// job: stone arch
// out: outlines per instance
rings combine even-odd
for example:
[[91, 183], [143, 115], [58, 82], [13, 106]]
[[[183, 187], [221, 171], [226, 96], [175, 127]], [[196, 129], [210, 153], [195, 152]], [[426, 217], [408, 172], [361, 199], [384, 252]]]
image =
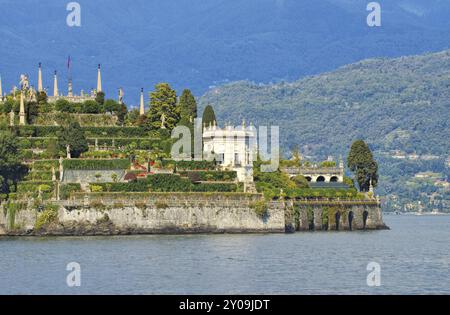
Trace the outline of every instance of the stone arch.
[[338, 210], [335, 214], [335, 227], [336, 231], [339, 231], [340, 226], [340, 222], [341, 214]]
[[316, 182], [325, 182], [325, 177], [323, 176], [318, 176], [316, 180]]
[[330, 182], [338, 182], [338, 180], [339, 180], [337, 176], [333, 176], [330, 178]]
[[363, 229], [366, 229], [367, 222], [368, 216], [369, 214], [367, 210], [364, 210], [363, 215]]
[[312, 180], [312, 177], [310, 176], [305, 176], [306, 180], [309, 182], [313, 181]]
[[350, 232], [353, 228], [353, 223], [354, 215], [353, 211], [349, 211], [348, 216], [348, 225]]

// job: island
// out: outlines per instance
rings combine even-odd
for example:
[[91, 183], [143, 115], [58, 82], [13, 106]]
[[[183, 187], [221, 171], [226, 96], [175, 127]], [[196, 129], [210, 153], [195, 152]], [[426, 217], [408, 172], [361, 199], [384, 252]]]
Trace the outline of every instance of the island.
[[[292, 150], [289, 155], [277, 152], [276, 168], [270, 171], [265, 170], [270, 163], [259, 155], [258, 129], [251, 123], [247, 124], [245, 120], [237, 127], [227, 123], [220, 126], [211, 105], [206, 106], [202, 115], [198, 115], [196, 101], [189, 89], [183, 90], [180, 96], [166, 83], [158, 83], [149, 95], [149, 104], [145, 104], [144, 88], [140, 89], [140, 105], [135, 108], [124, 104], [124, 89], [119, 89], [117, 100], [106, 99], [102, 87], [101, 65], [97, 70], [97, 88], [87, 93], [74, 94], [71, 75], [68, 80], [67, 95], [61, 94], [56, 70], [53, 79], [53, 93], [43, 88], [42, 66], [39, 62], [37, 90], [30, 84], [28, 75], [22, 75], [19, 86], [4, 94], [0, 84], [0, 235], [17, 236], [56, 236], [203, 233], [290, 233], [298, 231], [347, 231], [385, 229], [379, 198], [374, 192], [378, 179], [378, 167], [368, 146], [363, 140], [357, 140], [352, 144], [345, 166], [344, 159], [316, 162], [305, 159], [298, 150]], [[181, 136], [180, 129], [194, 148], [181, 154], [175, 148]], [[346, 167], [354, 174], [354, 178], [346, 177]]]

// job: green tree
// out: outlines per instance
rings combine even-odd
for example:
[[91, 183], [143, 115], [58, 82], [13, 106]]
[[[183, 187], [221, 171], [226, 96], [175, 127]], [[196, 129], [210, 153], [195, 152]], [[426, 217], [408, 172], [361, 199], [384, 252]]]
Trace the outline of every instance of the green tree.
[[18, 181], [24, 177], [28, 170], [26, 166], [22, 165], [18, 147], [17, 144], [18, 142], [16, 137], [9, 131], [4, 130], [0, 132], [0, 194], [8, 194], [11, 190], [11, 186], [16, 186]]
[[41, 91], [37, 93], [37, 102], [40, 106], [46, 104], [47, 104], [47, 95], [45, 91]]
[[378, 167], [377, 163], [374, 159], [371, 151], [367, 144], [362, 140], [358, 140], [353, 142], [347, 160], [347, 164], [350, 170], [355, 174], [355, 178], [358, 183], [360, 190], [361, 191], [365, 192], [369, 191], [370, 183], [372, 183], [373, 187], [376, 187], [378, 182]]
[[195, 98], [189, 89], [184, 89], [186, 90], [183, 90], [182, 94], [179, 99], [180, 114], [181, 118], [185, 118], [188, 121], [192, 120], [196, 118], [197, 118], [197, 104]]
[[207, 125], [205, 126], [209, 126], [210, 123], [214, 125], [214, 121], [217, 124], [215, 113], [212, 106], [211, 105], [207, 105], [203, 113], [202, 119], [202, 123], [205, 124]]
[[88, 151], [89, 147], [84, 133], [79, 123], [77, 122], [72, 122], [67, 126], [63, 126], [57, 134], [58, 140], [58, 149], [61, 151], [66, 152], [66, 146], [70, 144], [70, 152], [72, 157], [77, 158], [83, 153]]
[[98, 104], [103, 105], [105, 101], [105, 93], [101, 91], [99, 92], [97, 92], [95, 99], [95, 100]]
[[117, 104], [119, 105], [115, 113], [116, 114], [118, 118], [118, 122], [116, 122], [120, 125], [123, 125], [125, 121], [125, 117], [127, 116], [128, 110], [127, 106], [124, 104]]
[[150, 109], [148, 113], [148, 122], [152, 129], [157, 129], [161, 128], [164, 115], [164, 124], [167, 129], [171, 130], [175, 127], [178, 122], [180, 118], [180, 113], [179, 108], [177, 105], [177, 100], [176, 91], [172, 89], [168, 83], [160, 83], [155, 86], [155, 90], [150, 93]]
[[307, 179], [303, 176], [302, 175], [298, 175], [292, 178], [292, 179], [295, 183], [298, 189], [299, 188], [309, 188], [309, 184]]
[[86, 100], [82, 105], [82, 111], [83, 113], [92, 114], [97, 114], [101, 112], [101, 106], [98, 102], [91, 100]]
[[27, 102], [25, 103], [26, 119], [28, 124], [32, 124], [37, 117], [39, 112], [38, 104], [35, 102]]
[[105, 111], [111, 113], [111, 114], [118, 111], [120, 108], [120, 104], [114, 100], [110, 99], [108, 99], [104, 102], [103, 106]]

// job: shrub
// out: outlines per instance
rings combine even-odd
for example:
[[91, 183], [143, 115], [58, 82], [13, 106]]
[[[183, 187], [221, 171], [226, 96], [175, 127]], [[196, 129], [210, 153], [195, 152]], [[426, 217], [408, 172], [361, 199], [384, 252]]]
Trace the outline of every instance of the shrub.
[[103, 187], [98, 185], [90, 185], [90, 188], [91, 192], [103, 192]]
[[44, 211], [39, 214], [36, 221], [35, 226], [35, 230], [39, 230], [43, 228], [56, 221], [57, 221], [58, 217], [58, 206], [52, 205], [46, 205]]
[[81, 190], [81, 185], [78, 183], [68, 183], [70, 184], [66, 184], [60, 185], [60, 199], [65, 200], [69, 198], [71, 193], [74, 192], [80, 192]]
[[268, 207], [266, 202], [264, 201], [266, 200], [259, 200], [261, 201], [257, 201], [251, 204], [250, 207], [254, 209], [255, 213], [260, 217], [262, 218], [266, 216], [268, 212]]
[[295, 183], [298, 188], [309, 188], [309, 185], [307, 180], [304, 176], [300, 175], [293, 177], [292, 179]]

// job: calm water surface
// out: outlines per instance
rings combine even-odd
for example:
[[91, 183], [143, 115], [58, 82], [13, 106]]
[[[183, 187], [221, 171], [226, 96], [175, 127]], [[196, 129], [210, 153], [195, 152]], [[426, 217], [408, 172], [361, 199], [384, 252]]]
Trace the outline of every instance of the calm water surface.
[[[325, 232], [272, 235], [219, 235], [163, 236], [97, 237], [73, 238], [0, 238], [0, 294], [187, 294], [327, 294], [331, 293], [380, 294], [403, 294], [450, 293], [450, 216], [419, 217], [415, 216], [385, 216], [385, 222], [391, 227], [391, 231], [357, 232]], [[66, 264], [77, 261], [81, 266], [81, 287], [69, 288], [66, 284]], [[367, 264], [373, 261], [381, 265], [381, 287], [370, 287], [366, 285]]]

